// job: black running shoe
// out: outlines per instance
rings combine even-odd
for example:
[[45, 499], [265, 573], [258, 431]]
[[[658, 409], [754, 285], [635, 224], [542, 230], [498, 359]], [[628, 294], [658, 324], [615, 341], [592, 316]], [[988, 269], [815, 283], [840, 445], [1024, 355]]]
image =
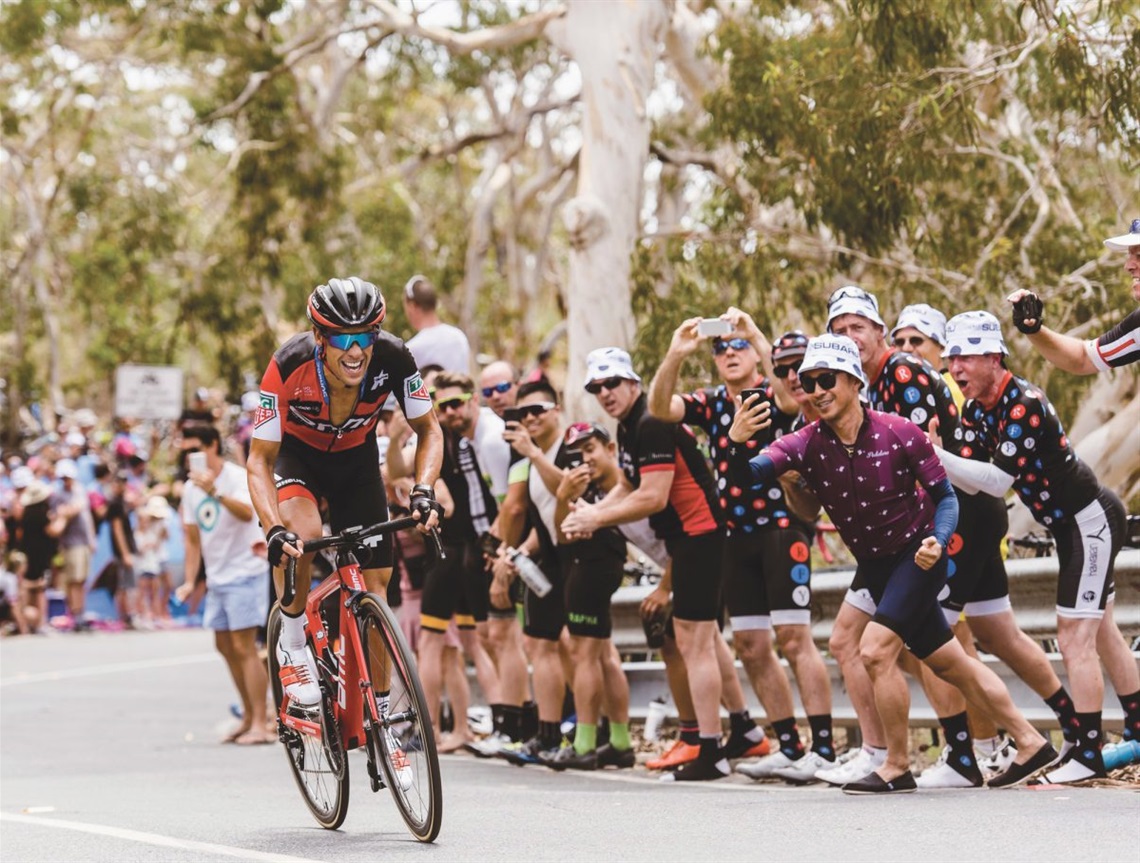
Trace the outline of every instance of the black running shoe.
[[612, 766], [620, 769], [633, 768], [636, 763], [636, 756], [632, 749], [618, 749], [608, 743], [596, 749], [598, 768]]
[[599, 765], [598, 750], [593, 750], [579, 754], [572, 745], [565, 745], [558, 749], [539, 753], [538, 757], [541, 763], [550, 768], [559, 772], [569, 769], [591, 771], [598, 769]]
[[1023, 764], [1012, 763], [1006, 771], [990, 779], [987, 784], [992, 788], [1013, 787], [1024, 783], [1030, 779], [1034, 774], [1058, 761], [1060, 756], [1050, 743], [1046, 742], [1038, 751]]
[[910, 793], [917, 790], [917, 783], [910, 770], [890, 781], [885, 780], [876, 772], [871, 772], [858, 781], [847, 783], [841, 789], [845, 794], [858, 795], [885, 794], [890, 793]]
[[710, 781], [725, 778], [731, 774], [731, 768], [727, 760], [723, 756], [716, 759], [700, 757], [683, 765], [673, 772], [664, 774], [660, 779], [664, 782], [701, 781]]

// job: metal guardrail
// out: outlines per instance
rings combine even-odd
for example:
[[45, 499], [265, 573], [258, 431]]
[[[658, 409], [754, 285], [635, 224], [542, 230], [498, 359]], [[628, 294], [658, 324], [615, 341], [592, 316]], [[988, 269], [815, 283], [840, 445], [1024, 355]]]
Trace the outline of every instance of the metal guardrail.
[[[650, 700], [660, 697], [670, 700], [662, 662], [647, 648], [638, 610], [642, 599], [654, 588], [650, 586], [621, 587], [612, 599], [613, 639], [623, 657], [631, 692], [631, 714], [643, 719]], [[1055, 604], [1058, 560], [1054, 557], [1007, 560], [1011, 600], [1018, 625], [1030, 636], [1049, 645], [1057, 637]], [[849, 569], [819, 571], [812, 576], [812, 635], [824, 654], [832, 684], [833, 718], [837, 726], [848, 727], [855, 725], [855, 715], [836, 664], [826, 652], [832, 625], [855, 571]], [[1115, 564], [1115, 619], [1129, 642], [1140, 636], [1140, 550], [1127, 549], [1118, 554]], [[1010, 691], [1015, 703], [1033, 724], [1045, 728], [1056, 727], [1055, 715], [1030, 689], [997, 658], [984, 655], [983, 660], [996, 672]], [[911, 692], [911, 725], [936, 726], [937, 719], [918, 683], [908, 676]], [[1124, 716], [1107, 678], [1103, 718], [1107, 730], [1121, 730]], [[739, 662], [738, 671], [751, 713], [759, 719], [765, 715]], [[1056, 672], [1064, 680], [1064, 668], [1059, 655], [1049, 653]], [[805, 717], [793, 679], [797, 716]], [[731, 631], [726, 627], [725, 636], [731, 640]]]

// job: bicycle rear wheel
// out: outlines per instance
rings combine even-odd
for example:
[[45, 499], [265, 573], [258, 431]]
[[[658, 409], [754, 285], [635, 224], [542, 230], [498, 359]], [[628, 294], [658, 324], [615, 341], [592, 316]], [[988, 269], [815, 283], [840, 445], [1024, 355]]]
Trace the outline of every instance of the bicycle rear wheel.
[[[442, 812], [442, 788], [436, 746], [429, 715], [414, 660], [395, 618], [389, 608], [373, 594], [362, 598], [359, 608], [360, 631], [370, 679], [377, 694], [382, 694], [388, 684], [389, 698], [386, 712], [381, 709], [382, 723], [371, 727], [368, 741], [373, 753], [382, 766], [385, 779], [400, 812], [412, 834], [421, 842], [432, 842], [440, 832]], [[366, 706], [365, 721], [371, 719]]]
[[272, 690], [280, 738], [285, 747], [289, 764], [300, 792], [316, 821], [324, 828], [333, 830], [341, 826], [347, 814], [349, 798], [348, 765], [327, 697], [323, 697], [320, 711], [322, 734], [320, 738], [283, 726], [279, 718], [283, 692], [280, 681], [276, 647], [281, 633], [281, 613], [279, 605], [275, 605], [270, 615], [267, 630], [267, 654], [269, 677]]

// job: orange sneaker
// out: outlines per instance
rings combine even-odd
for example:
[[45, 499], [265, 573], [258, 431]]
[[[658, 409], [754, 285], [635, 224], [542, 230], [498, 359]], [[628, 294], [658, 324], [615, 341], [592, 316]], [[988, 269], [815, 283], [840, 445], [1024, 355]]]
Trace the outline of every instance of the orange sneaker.
[[700, 750], [699, 746], [690, 744], [677, 740], [658, 758], [646, 761], [646, 768], [653, 770], [662, 770], [675, 768], [692, 761], [698, 757]]
[[732, 738], [725, 744], [725, 757], [731, 760], [762, 757], [769, 754], [771, 750], [770, 741], [766, 736], [758, 742], [754, 743], [742, 736], [737, 738]]

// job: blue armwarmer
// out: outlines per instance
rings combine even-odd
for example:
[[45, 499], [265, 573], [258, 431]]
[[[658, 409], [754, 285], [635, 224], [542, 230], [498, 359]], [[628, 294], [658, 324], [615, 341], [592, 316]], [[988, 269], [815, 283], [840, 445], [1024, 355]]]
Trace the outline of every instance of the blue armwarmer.
[[750, 460], [746, 460], [747, 449], [743, 446], [732, 445], [729, 450], [727, 478], [730, 483], [741, 488], [755, 488], [759, 486], [769, 486], [776, 481], [777, 475], [773, 462], [769, 456], [762, 454], [756, 456]]
[[957, 525], [959, 513], [959, 506], [957, 498], [949, 479], [943, 479], [940, 483], [927, 488], [936, 503], [936, 510], [934, 516], [934, 536], [944, 550]]

